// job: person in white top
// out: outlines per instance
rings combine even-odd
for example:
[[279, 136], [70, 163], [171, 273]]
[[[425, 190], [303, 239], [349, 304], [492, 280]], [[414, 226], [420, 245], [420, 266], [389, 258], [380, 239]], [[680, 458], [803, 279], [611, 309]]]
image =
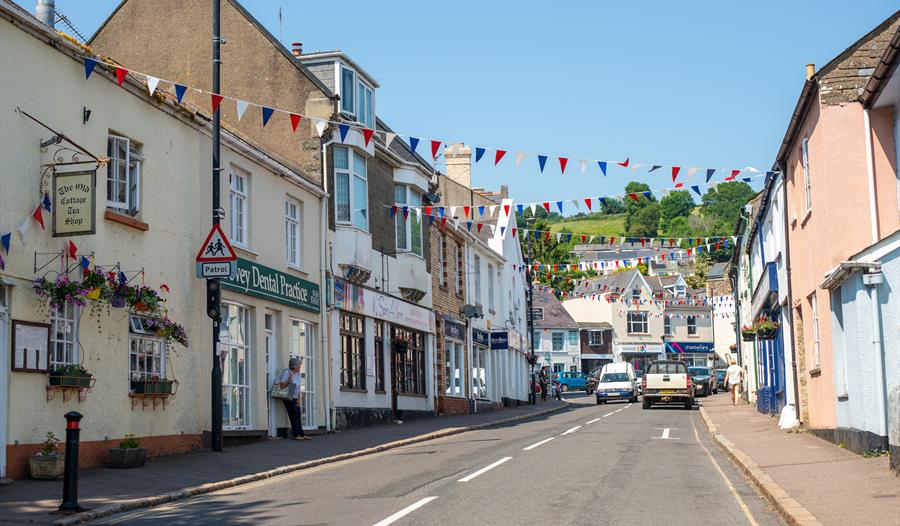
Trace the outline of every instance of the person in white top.
[[301, 410], [303, 398], [301, 387], [301, 376], [300, 372], [301, 360], [299, 357], [290, 357], [288, 368], [283, 370], [279, 379], [278, 384], [280, 388], [289, 387], [289, 399], [282, 399], [288, 415], [291, 426], [292, 434], [294, 440], [310, 440], [310, 438], [304, 435], [302, 427], [302, 417]]
[[735, 360], [731, 359], [730, 366], [726, 369], [725, 380], [731, 393], [731, 397], [733, 405], [737, 405], [737, 398], [742, 382], [744, 373], [742, 368], [736, 364]]

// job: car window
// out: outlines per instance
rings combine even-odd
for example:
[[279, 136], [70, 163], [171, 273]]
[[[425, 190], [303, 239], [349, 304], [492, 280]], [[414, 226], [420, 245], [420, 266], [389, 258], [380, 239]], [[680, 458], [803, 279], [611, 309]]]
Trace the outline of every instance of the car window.
[[687, 374], [687, 368], [684, 363], [670, 362], [663, 362], [659, 363], [654, 363], [649, 366], [648, 374]]
[[709, 376], [711, 373], [709, 368], [705, 367], [690, 367], [689, 370], [691, 375], [696, 376]]
[[629, 381], [627, 373], [606, 373], [601, 379], [601, 383], [621, 382], [625, 382]]

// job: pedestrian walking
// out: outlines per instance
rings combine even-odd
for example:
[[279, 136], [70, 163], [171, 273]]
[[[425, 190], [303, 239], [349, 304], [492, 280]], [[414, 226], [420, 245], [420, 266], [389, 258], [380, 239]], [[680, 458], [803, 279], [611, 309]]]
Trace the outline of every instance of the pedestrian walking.
[[546, 369], [542, 369], [540, 376], [541, 397], [542, 401], [546, 401], [548, 393], [548, 385], [549, 381], [548, 380]]
[[736, 361], [732, 359], [729, 366], [726, 371], [725, 378], [727, 384], [730, 391], [733, 405], [737, 405], [737, 399], [743, 379], [744, 373], [742, 368], [736, 364]]
[[302, 404], [301, 379], [300, 369], [301, 359], [297, 357], [292, 357], [289, 361], [288, 367], [283, 370], [278, 382], [280, 388], [288, 387], [288, 397], [282, 400], [289, 418], [291, 426], [292, 434], [294, 440], [311, 440], [304, 435], [302, 427], [302, 414], [301, 410]]

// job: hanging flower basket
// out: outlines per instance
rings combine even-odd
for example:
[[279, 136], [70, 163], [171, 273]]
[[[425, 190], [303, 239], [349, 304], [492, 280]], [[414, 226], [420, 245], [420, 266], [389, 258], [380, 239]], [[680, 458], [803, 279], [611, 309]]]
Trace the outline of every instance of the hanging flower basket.
[[151, 318], [146, 320], [147, 328], [155, 332], [158, 337], [166, 339], [169, 342], [173, 341], [183, 346], [188, 347], [188, 337], [185, 328], [181, 325], [173, 321], [167, 318]]
[[779, 324], [762, 316], [755, 326], [759, 339], [764, 340], [771, 340], [775, 338], [779, 327]]
[[66, 276], [62, 276], [51, 282], [45, 277], [38, 278], [33, 282], [32, 287], [36, 294], [46, 302], [51, 309], [56, 308], [62, 308], [66, 305], [79, 306], [83, 306], [87, 303], [85, 297], [88, 291], [82, 287], [80, 283], [72, 281]]
[[755, 341], [757, 333], [757, 327], [743, 326], [741, 329], [741, 333], [743, 341]]

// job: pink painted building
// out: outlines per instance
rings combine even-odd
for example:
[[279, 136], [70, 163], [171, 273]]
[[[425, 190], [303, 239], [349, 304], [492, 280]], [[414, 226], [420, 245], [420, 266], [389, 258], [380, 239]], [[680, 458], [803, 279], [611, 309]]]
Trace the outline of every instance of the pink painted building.
[[900, 228], [900, 181], [897, 174], [898, 104], [886, 104], [869, 107], [864, 96], [866, 83], [879, 71], [882, 58], [896, 49], [900, 27], [899, 11], [817, 71], [812, 65], [807, 67], [807, 78], [779, 151], [776, 161], [786, 176], [786, 217], [789, 245], [787, 266], [792, 304], [794, 346], [797, 354], [801, 420], [810, 428], [822, 430], [824, 435], [837, 427], [836, 406], [839, 395], [835, 386], [835, 370], [832, 347], [832, 321], [829, 292], [820, 287], [826, 275], [837, 265]]

